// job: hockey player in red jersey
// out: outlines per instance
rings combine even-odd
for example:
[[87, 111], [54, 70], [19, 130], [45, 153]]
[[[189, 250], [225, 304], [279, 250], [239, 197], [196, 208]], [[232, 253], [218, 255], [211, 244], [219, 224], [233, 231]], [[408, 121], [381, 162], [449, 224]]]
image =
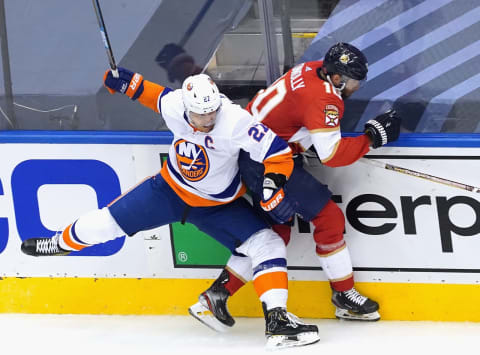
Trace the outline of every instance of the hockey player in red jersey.
[[[348, 43], [338, 43], [328, 50], [323, 61], [308, 62], [297, 65], [252, 99], [247, 108], [255, 117], [287, 142], [297, 156], [294, 170], [284, 189], [286, 197], [295, 208], [295, 213], [314, 225], [313, 235], [316, 245], [316, 253], [332, 289], [332, 301], [336, 308], [336, 317], [345, 319], [374, 321], [380, 319], [378, 303], [362, 295], [355, 289], [352, 264], [343, 235], [345, 220], [342, 210], [331, 200], [331, 191], [302, 168], [302, 153], [313, 146], [322, 164], [332, 167], [346, 166], [358, 160], [372, 148], [376, 148], [398, 139], [401, 120], [393, 110], [366, 122], [365, 133], [356, 137], [346, 138], [341, 136], [340, 123], [344, 110], [344, 100], [359, 89], [362, 80], [366, 79], [368, 68], [367, 60], [361, 51]], [[219, 277], [210, 288], [199, 296], [199, 302], [190, 308], [191, 314], [198, 318], [201, 310], [203, 321], [213, 327], [220, 323], [231, 327], [235, 322], [227, 310], [227, 299], [250, 279], [248, 258], [232, 256]], [[243, 178], [252, 192], [255, 202], [261, 204], [258, 197], [267, 186], [261, 179], [262, 167], [249, 159], [247, 153], [240, 156], [240, 167]], [[273, 227], [288, 244], [291, 226], [278, 224]], [[274, 179], [273, 186], [283, 181]]]
[[[138, 232], [178, 221], [190, 222], [228, 248], [233, 254], [246, 255], [252, 260], [251, 264], [255, 289], [264, 307], [266, 327], [267, 346], [272, 348], [289, 347], [310, 344], [319, 340], [317, 326], [305, 324], [286, 310], [288, 293], [285, 243], [258, 215], [242, 196], [246, 190], [239, 173], [238, 158], [241, 150], [248, 151], [252, 159], [265, 166], [265, 180], [271, 175], [280, 176], [287, 182], [293, 168], [291, 150], [285, 142], [256, 120], [246, 111], [223, 96], [209, 76], [202, 74], [191, 76], [184, 81], [182, 89], [173, 90], [143, 79], [142, 75], [118, 67], [119, 77], [114, 77], [109, 69], [105, 74], [104, 83], [111, 93], [120, 92], [161, 114], [174, 136], [167, 159], [159, 173], [142, 181], [105, 207], [87, 213], [52, 237], [32, 238], [23, 241], [21, 249], [25, 254], [36, 256], [53, 256], [64, 255], [126, 235], [131, 236]], [[272, 214], [282, 220], [294, 211], [275, 196], [283, 195], [281, 185], [262, 198], [263, 205], [272, 206]]]

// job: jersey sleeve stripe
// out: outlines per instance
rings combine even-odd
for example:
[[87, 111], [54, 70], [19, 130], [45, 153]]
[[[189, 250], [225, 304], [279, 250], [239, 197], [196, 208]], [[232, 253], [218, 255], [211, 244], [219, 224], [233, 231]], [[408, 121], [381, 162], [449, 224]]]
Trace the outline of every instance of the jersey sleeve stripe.
[[144, 89], [141, 95], [139, 96], [138, 101], [143, 105], [149, 108], [158, 113], [160, 112], [158, 106], [158, 99], [160, 94], [165, 91], [166, 88], [158, 84], [145, 80], [143, 81]]
[[325, 165], [332, 167], [343, 166], [349, 165], [356, 161], [362, 157], [367, 154], [370, 149], [370, 140], [367, 135], [364, 134], [356, 137], [342, 137], [339, 142], [337, 150], [332, 158], [325, 162]]
[[290, 148], [287, 153], [272, 156], [264, 160], [265, 174], [270, 173], [279, 173], [285, 175], [288, 179], [293, 171], [294, 163], [292, 157], [292, 155]]
[[164, 89], [158, 97], [158, 101], [157, 106], [158, 106], [158, 110], [161, 114], [162, 111], [161, 106], [161, 99], [167, 94], [173, 91], [173, 90], [167, 87], [164, 88]]
[[311, 135], [312, 142], [314, 146], [321, 161], [325, 162], [332, 158], [337, 152], [338, 146], [341, 139], [341, 130], [334, 130], [336, 131], [322, 132], [318, 132]]
[[320, 132], [329, 132], [340, 131], [340, 127], [338, 125], [337, 127], [331, 128], [322, 128], [310, 130], [308, 131], [312, 134]]
[[325, 158], [320, 157], [321, 162], [324, 163], [325, 163], [332, 159], [335, 155], [338, 149], [340, 141], [338, 141], [334, 146], [332, 151], [329, 156], [328, 156]]
[[289, 153], [293, 154], [291, 149], [290, 146], [286, 146], [283, 150], [275, 152], [276, 153], [270, 154], [267, 153], [265, 160], [268, 159], [278, 156], [284, 155]]
[[267, 158], [271, 156], [281, 152], [283, 154], [284, 149], [288, 149], [288, 145], [284, 140], [277, 136], [276, 135], [270, 146], [265, 156], [265, 158]]

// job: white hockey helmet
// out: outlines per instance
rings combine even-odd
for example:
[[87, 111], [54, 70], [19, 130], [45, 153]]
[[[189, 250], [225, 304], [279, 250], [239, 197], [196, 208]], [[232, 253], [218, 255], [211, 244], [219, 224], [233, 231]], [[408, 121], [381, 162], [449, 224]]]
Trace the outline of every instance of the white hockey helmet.
[[216, 85], [208, 75], [204, 74], [198, 74], [196, 75], [190, 76], [185, 79], [182, 86], [182, 96], [186, 112], [193, 112], [199, 114], [204, 114], [216, 111], [221, 105], [220, 93]]

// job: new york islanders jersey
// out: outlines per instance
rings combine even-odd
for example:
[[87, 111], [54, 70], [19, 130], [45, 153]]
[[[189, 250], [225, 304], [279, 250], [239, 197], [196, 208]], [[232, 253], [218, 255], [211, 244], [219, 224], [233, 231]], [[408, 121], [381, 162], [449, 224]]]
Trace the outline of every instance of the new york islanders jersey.
[[304, 151], [313, 145], [322, 163], [329, 166], [341, 166], [351, 164], [368, 152], [370, 142], [367, 136], [363, 135], [353, 138], [341, 138], [340, 122], [344, 112], [344, 103], [340, 93], [332, 84], [321, 79], [317, 72], [322, 66], [322, 61], [313, 61], [300, 64], [291, 69], [268, 88], [259, 92], [246, 108], [260, 121], [289, 143], [295, 154]]
[[173, 190], [188, 204], [193, 207], [204, 206], [212, 206], [230, 202], [245, 193], [246, 189], [241, 180], [238, 165], [238, 156], [241, 149], [249, 153], [252, 160], [265, 163], [265, 173], [271, 172], [280, 173], [290, 177], [293, 166], [291, 150], [286, 143], [265, 126], [254, 119], [247, 111], [236, 105], [222, 95], [220, 108], [217, 112], [215, 126], [209, 133], [200, 132], [190, 125], [185, 110], [180, 89], [173, 91], [158, 85], [147, 82], [143, 94], [138, 98], [141, 103], [161, 113], [169, 130], [175, 135], [169, 150], [168, 158], [162, 169], [161, 174]]

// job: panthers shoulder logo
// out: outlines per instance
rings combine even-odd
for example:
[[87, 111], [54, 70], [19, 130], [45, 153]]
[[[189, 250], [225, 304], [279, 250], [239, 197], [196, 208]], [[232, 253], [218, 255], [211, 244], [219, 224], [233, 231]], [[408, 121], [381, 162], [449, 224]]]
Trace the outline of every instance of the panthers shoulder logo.
[[339, 112], [338, 108], [334, 105], [326, 105], [326, 107], [324, 111], [325, 115], [325, 124], [328, 126], [334, 127], [338, 125], [339, 121]]
[[209, 168], [209, 159], [204, 147], [195, 144], [182, 139], [181, 139], [176, 142], [174, 146], [176, 154], [178, 168], [182, 175], [185, 179], [192, 182], [201, 180], [207, 175]]

